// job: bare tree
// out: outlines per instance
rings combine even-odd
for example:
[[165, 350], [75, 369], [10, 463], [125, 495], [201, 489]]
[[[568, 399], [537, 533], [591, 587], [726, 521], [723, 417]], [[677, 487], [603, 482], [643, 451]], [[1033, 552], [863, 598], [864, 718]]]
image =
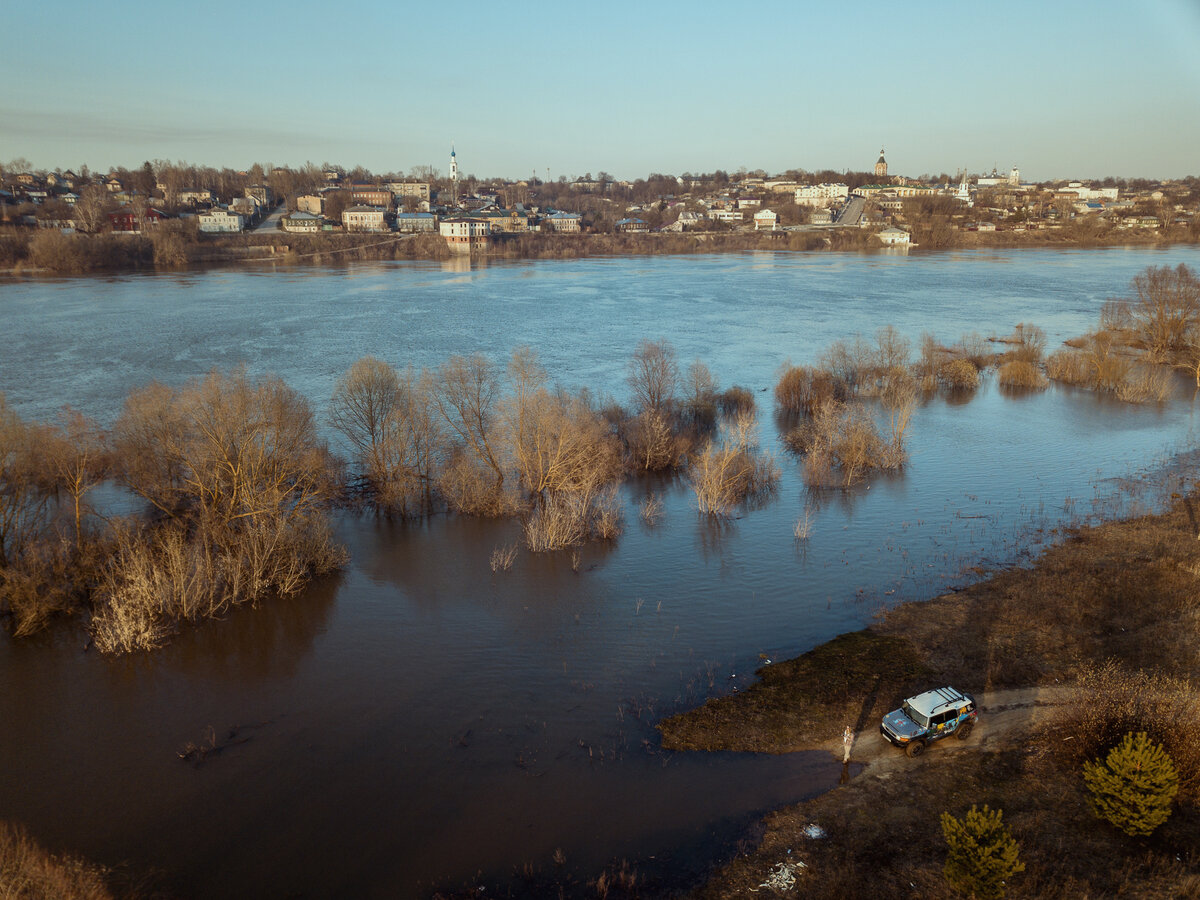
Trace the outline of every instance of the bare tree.
[[74, 214], [79, 230], [89, 234], [97, 233], [104, 225], [111, 203], [109, 192], [101, 185], [94, 184], [85, 186], [81, 191], [74, 208]]
[[56, 481], [71, 502], [76, 550], [83, 548], [83, 518], [90, 510], [85, 496], [107, 476], [109, 465], [107, 437], [97, 422], [67, 405], [61, 412], [59, 427], [49, 434], [43, 452], [46, 463], [53, 472]]
[[1174, 270], [1167, 266], [1148, 268], [1133, 278], [1132, 286], [1135, 297], [1131, 300], [1130, 309], [1135, 327], [1140, 334], [1151, 360], [1169, 362], [1175, 354], [1186, 349], [1188, 333], [1200, 318], [1200, 281], [1189, 267], [1181, 263]]
[[627, 381], [632, 391], [635, 404], [640, 410], [659, 412], [670, 406], [674, 400], [678, 384], [679, 372], [675, 351], [672, 345], [663, 338], [656, 342], [643, 340], [631, 358]]
[[438, 388], [435, 395], [437, 408], [448, 426], [474, 458], [493, 473], [496, 491], [502, 490], [505, 478], [501, 444], [496, 433], [496, 417], [500, 388], [499, 379], [493, 364], [479, 353], [468, 357], [455, 355], [438, 369], [437, 376]]

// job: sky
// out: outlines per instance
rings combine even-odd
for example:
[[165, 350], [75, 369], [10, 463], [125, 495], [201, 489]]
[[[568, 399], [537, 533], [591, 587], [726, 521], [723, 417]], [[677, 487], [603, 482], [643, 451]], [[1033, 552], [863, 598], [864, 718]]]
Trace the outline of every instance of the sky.
[[0, 59], [0, 161], [26, 158], [38, 169], [134, 167], [158, 158], [228, 168], [327, 162], [392, 173], [430, 165], [445, 173], [452, 143], [463, 174], [511, 178], [598, 175], [635, 179], [656, 172], [870, 170], [883, 147], [892, 173], [911, 175], [1020, 169], [1023, 180], [1117, 177], [1175, 178], [1200, 172], [1200, 0], [1012, 0], [1006, 3], [746, 2], [740, 4], [651, 0], [601, 3], [368, 0], [270, 2], [117, 0], [103, 6], [72, 0], [42, 0], [7, 11], [5, 49]]

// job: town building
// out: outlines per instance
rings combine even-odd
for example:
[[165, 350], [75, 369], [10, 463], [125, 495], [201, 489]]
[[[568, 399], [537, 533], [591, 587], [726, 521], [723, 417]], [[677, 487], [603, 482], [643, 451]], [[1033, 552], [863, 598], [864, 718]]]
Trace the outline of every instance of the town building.
[[382, 232], [387, 230], [385, 223], [385, 212], [384, 208], [361, 205], [355, 205], [344, 210], [342, 214], [342, 222], [344, 229], [348, 232]]
[[770, 209], [763, 209], [754, 214], [754, 224], [755, 230], [776, 230], [778, 226], [778, 215]]
[[383, 186], [392, 192], [394, 200], [398, 203], [409, 197], [414, 197], [421, 201], [430, 201], [430, 184], [425, 182], [388, 182]]
[[125, 205], [107, 215], [111, 227], [114, 232], [136, 234], [141, 234], [144, 228], [153, 227], [168, 218], [167, 214], [154, 208], [148, 208], [140, 215], [129, 205]]
[[298, 210], [280, 218], [281, 229], [289, 233], [316, 233], [322, 230], [323, 221], [320, 215]]
[[443, 220], [439, 227], [441, 236], [445, 239], [450, 250], [457, 253], [467, 253], [486, 250], [490, 234], [490, 226], [484, 219], [459, 217]]
[[581, 218], [579, 214], [564, 212], [557, 212], [545, 217], [542, 221], [543, 226], [556, 233], [579, 233], [581, 229]]
[[880, 232], [877, 236], [885, 245], [909, 245], [911, 242], [911, 235], [903, 229], [893, 226], [891, 226]]
[[426, 212], [420, 212], [408, 213], [402, 212], [396, 214], [396, 229], [401, 232], [414, 233], [424, 232], [433, 233], [437, 227], [437, 219], [433, 214]]
[[850, 191], [846, 184], [838, 183], [823, 183], [818, 185], [806, 185], [798, 187], [794, 193], [794, 201], [797, 205], [815, 207], [827, 207], [832, 202], [847, 200]]
[[648, 233], [650, 225], [640, 218], [623, 218], [615, 223], [615, 230], [619, 233]]
[[373, 185], [356, 184], [351, 187], [351, 203], [387, 209], [391, 206], [393, 199], [393, 192], [386, 187]]
[[301, 196], [296, 198], [296, 206], [297, 210], [316, 216], [321, 216], [324, 212], [326, 199], [323, 195], [311, 194]]
[[197, 226], [199, 231], [205, 233], [239, 233], [243, 231], [245, 226], [244, 217], [239, 213], [223, 209], [212, 209], [197, 215]]

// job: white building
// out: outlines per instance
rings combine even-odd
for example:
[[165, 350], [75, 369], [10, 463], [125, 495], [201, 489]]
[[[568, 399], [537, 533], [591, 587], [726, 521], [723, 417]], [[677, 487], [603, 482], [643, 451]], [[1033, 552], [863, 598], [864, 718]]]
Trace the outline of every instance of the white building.
[[880, 232], [877, 236], [885, 245], [908, 245], [912, 242], [909, 232], [897, 227], [893, 226], [887, 228]]
[[754, 224], [755, 230], [776, 230], [778, 226], [778, 215], [770, 209], [763, 209], [754, 214]]
[[386, 230], [384, 219], [385, 212], [382, 208], [360, 205], [355, 205], [344, 210], [342, 216], [342, 223], [346, 232], [382, 232]]
[[239, 233], [243, 231], [245, 224], [243, 216], [239, 213], [223, 209], [214, 209], [197, 215], [198, 227], [199, 231], [206, 233]]
[[441, 236], [445, 239], [451, 251], [463, 253], [486, 249], [491, 230], [490, 225], [486, 220], [469, 218], [455, 218], [443, 220], [440, 224], [439, 228]]
[[281, 226], [284, 231], [291, 233], [318, 233], [322, 227], [322, 217], [302, 210], [298, 210], [281, 218]]
[[836, 202], [846, 200], [849, 195], [848, 185], [823, 183], [818, 185], [807, 185], [797, 188], [794, 195], [795, 203], [800, 206], [821, 207], [827, 207]]

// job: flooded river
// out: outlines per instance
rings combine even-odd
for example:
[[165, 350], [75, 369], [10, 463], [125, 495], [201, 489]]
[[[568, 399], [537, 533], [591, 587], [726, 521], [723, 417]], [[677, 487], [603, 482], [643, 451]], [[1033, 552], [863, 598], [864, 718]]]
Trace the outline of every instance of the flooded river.
[[[757, 813], [832, 788], [842, 767], [822, 752], [780, 757], [664, 753], [652, 726], [663, 715], [748, 682], [763, 660], [784, 658], [867, 622], [879, 607], [967, 582], [971, 568], [1021, 561], [1060, 525], [1143, 501], [1123, 484], [1195, 444], [1196, 410], [1184, 380], [1171, 403], [1134, 407], [1068, 388], [1008, 397], [989, 378], [969, 402], [933, 399], [918, 410], [909, 432], [910, 463], [903, 473], [820, 498], [806, 496], [797, 462], [781, 454], [782, 486], [771, 503], [717, 529], [697, 516], [690, 491], [679, 481], [636, 481], [625, 486], [626, 530], [615, 544], [535, 557], [523, 551], [510, 572], [492, 573], [490, 551], [518, 539], [519, 525], [439, 516], [415, 525], [345, 517], [337, 525], [352, 562], [295, 599], [269, 603], [187, 631], [163, 652], [113, 660], [85, 650], [83, 632], [63, 628], [23, 642], [0, 636], [0, 818], [24, 822], [41, 842], [104, 862], [161, 872], [163, 884], [183, 897], [400, 897], [507, 879], [528, 869], [582, 883], [626, 858], [652, 883], [681, 884], [702, 874], [707, 860], [729, 852]], [[723, 385], [747, 385], [759, 399], [764, 444], [778, 448], [769, 394], [782, 362], [812, 363], [830, 341], [891, 324], [914, 340], [925, 330], [950, 343], [966, 332], [1005, 335], [1020, 321], [1043, 327], [1052, 347], [1095, 326], [1101, 304], [1147, 265], [1200, 264], [1197, 248], [924, 255], [776, 254], [516, 262], [474, 268], [422, 263], [0, 282], [0, 389], [25, 418], [49, 418], [65, 402], [110, 423], [127, 391], [154, 378], [174, 385], [219, 366], [277, 373], [323, 409], [338, 375], [363, 354], [420, 367], [479, 350], [501, 361], [519, 344], [534, 347], [553, 380], [626, 401], [625, 365], [640, 339], [667, 338], [684, 364], [699, 356]], [[666, 515], [653, 529], [640, 522], [636, 506], [648, 491], [662, 494]], [[198, 767], [177, 758], [187, 743], [217, 748]], [[792, 526], [810, 508], [812, 537], [798, 544]]]

